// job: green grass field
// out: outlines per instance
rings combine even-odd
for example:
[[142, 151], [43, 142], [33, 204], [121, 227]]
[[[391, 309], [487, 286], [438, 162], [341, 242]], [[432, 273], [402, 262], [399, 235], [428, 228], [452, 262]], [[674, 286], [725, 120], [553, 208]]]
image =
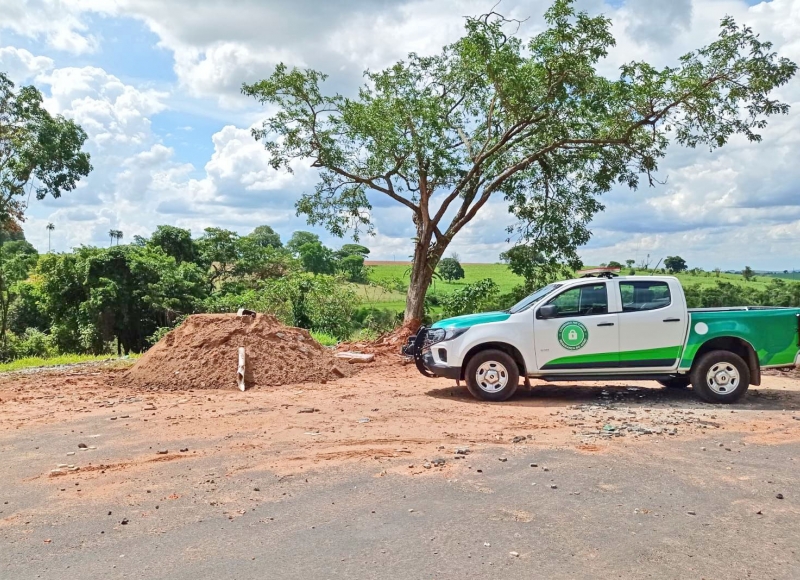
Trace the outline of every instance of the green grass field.
[[141, 355], [135, 354], [126, 357], [120, 358], [103, 355], [96, 356], [92, 355], [67, 354], [49, 358], [31, 357], [17, 359], [7, 363], [0, 364], [0, 372], [18, 371], [26, 369], [93, 362], [110, 361], [133, 361]]
[[[505, 264], [463, 264], [465, 279], [452, 283], [437, 280], [429, 291], [429, 295], [443, 295], [485, 278], [490, 278], [499, 286], [501, 293], [507, 293], [523, 282], [522, 278], [512, 273]], [[405, 308], [405, 292], [389, 291], [375, 285], [360, 285], [352, 285], [366, 306], [400, 312]], [[684, 286], [712, 286], [719, 280], [764, 289], [770, 280], [768, 276], [757, 276], [754, 281], [745, 282], [741, 275], [721, 273], [718, 279], [713, 272], [701, 275], [679, 274], [678, 278]], [[373, 282], [390, 282], [396, 279], [408, 282], [410, 265], [406, 263], [386, 264], [369, 265], [370, 271], [369, 279]]]

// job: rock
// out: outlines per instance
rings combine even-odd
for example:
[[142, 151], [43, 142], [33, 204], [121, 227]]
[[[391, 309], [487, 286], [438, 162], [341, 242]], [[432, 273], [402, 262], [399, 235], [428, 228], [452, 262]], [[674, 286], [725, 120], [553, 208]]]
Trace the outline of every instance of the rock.
[[512, 557], [519, 557], [519, 553], [515, 551], [512, 551], [508, 554]]
[[260, 491], [260, 488], [259, 487], [255, 487], [254, 486], [253, 491], [258, 492]]
[[466, 455], [470, 453], [470, 449], [467, 447], [463, 447], [461, 448], [456, 448], [455, 450], [455, 454], [458, 455]]
[[87, 449], [87, 445], [84, 443], [79, 443], [78, 446], [79, 449]]
[[776, 498], [780, 500], [784, 499], [784, 498], [783, 494], [779, 493], [777, 495], [776, 493]]
[[412, 508], [408, 509], [409, 514], [410, 513], [413, 513], [415, 510]]
[[368, 418], [360, 418], [359, 420], [358, 418], [358, 423], [369, 423], [370, 421], [370, 419]]
[[491, 547], [491, 544], [488, 542], [484, 542], [484, 546], [487, 547]]
[[692, 510], [688, 511], [687, 512], [688, 515], [692, 515], [692, 516], [696, 515], [696, 512]]
[[74, 456], [75, 454], [75, 452], [67, 452], [66, 456]]
[[549, 472], [549, 468], [548, 467], [544, 467], [542, 468], [544, 472]]
[[302, 408], [298, 410], [298, 413], [313, 413], [319, 410], [312, 407], [308, 407], [306, 408]]
[[557, 489], [557, 485], [553, 484], [551, 484], [550, 487], [552, 489]]
[[536, 463], [531, 463], [530, 466], [531, 468], [535, 468], [538, 467], [538, 464]]
[[181, 448], [179, 451], [183, 453], [187, 452], [189, 451], [188, 447], [184, 448]]
[[120, 521], [121, 525], [127, 525], [129, 522], [130, 521], [126, 518], [125, 518]]
[[431, 469], [432, 466], [431, 463], [426, 462], [423, 464], [423, 468], [427, 469]]
[[432, 463], [435, 466], [441, 466], [445, 465], [446, 461], [445, 459], [441, 458], [437, 458], [433, 460]]
[[527, 438], [524, 436], [516, 436], [510, 441], [513, 443], [519, 443], [525, 440]]
[[167, 449], [157, 450], [157, 454], [164, 455], [168, 454], [168, 450]]
[[499, 461], [503, 462], [507, 462], [507, 458], [505, 457], [501, 457], [497, 459], [499, 459]]

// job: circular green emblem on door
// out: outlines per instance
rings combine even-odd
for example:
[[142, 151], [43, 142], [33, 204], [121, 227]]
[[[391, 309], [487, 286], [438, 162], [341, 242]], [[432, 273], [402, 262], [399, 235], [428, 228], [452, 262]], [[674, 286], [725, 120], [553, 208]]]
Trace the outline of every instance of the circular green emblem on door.
[[588, 340], [588, 330], [582, 323], [575, 321], [567, 321], [559, 328], [558, 335], [559, 342], [565, 349], [572, 350], [578, 350], [584, 347]]

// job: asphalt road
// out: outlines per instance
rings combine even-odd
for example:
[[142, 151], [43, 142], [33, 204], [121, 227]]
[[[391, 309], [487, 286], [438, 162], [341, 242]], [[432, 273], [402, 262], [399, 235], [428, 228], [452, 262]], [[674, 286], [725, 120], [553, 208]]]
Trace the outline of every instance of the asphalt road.
[[497, 448], [478, 451], [456, 460], [450, 448], [440, 451], [447, 464], [413, 477], [400, 472], [415, 460], [396, 459], [389, 465], [355, 461], [334, 468], [283, 477], [264, 470], [239, 469], [220, 454], [154, 464], [135, 490], [71, 476], [45, 478], [41, 475], [64, 434], [99, 427], [87, 422], [5, 432], [0, 440], [0, 575], [3, 580], [116, 578], [183, 579], [449, 578], [800, 579], [800, 443], [743, 444], [744, 434], [727, 433], [690, 440], [662, 437], [616, 446], [602, 454], [566, 449]]

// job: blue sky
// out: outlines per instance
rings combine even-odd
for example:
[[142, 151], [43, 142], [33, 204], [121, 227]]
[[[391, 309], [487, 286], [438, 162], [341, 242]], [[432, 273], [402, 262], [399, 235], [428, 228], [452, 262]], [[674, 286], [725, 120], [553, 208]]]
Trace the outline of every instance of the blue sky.
[[[126, 239], [147, 234], [158, 224], [167, 223], [189, 228], [198, 236], [206, 226], [224, 226], [245, 233], [263, 222], [274, 226], [286, 239], [295, 229], [310, 229], [293, 209], [299, 194], [312, 188], [316, 177], [310, 168], [299, 165], [293, 177], [268, 168], [262, 147], [251, 138], [248, 129], [265, 117], [265, 111], [239, 94], [240, 83], [266, 77], [278, 61], [328, 71], [334, 89], [350, 92], [359, 84], [362, 70], [386, 67], [409, 52], [432, 53], [461, 34], [462, 15], [483, 13], [495, 3], [470, 0], [270, 0], [231, 0], [223, 4], [214, 0], [0, 0], [0, 67], [19, 83], [33, 83], [46, 94], [48, 108], [78, 120], [88, 132], [95, 171], [77, 189], [60, 199], [32, 203], [25, 227], [28, 238], [42, 250], [47, 248], [46, 223], [54, 222], [53, 246], [60, 251], [82, 244], [106, 245], [108, 229], [122, 229]], [[800, 87], [796, 78], [778, 96], [794, 106], [790, 115], [773, 121], [759, 146], [736, 141], [718, 153], [672, 149], [661, 170], [667, 184], [634, 192], [619, 188], [604, 197], [607, 208], [593, 223], [594, 239], [581, 251], [587, 263], [676, 254], [686, 257], [691, 266], [770, 269], [800, 268], [800, 168], [795, 160], [800, 142]], [[611, 16], [618, 46], [603, 65], [605, 74], [613, 74], [620, 63], [637, 57], [665, 66], [679, 55], [712, 39], [719, 19], [729, 13], [773, 41], [778, 52], [800, 62], [800, 0], [774, 0], [766, 3], [738, 0], [579, 0], [580, 7]], [[508, 246], [502, 228], [511, 221], [501, 200], [492, 204], [454, 242], [453, 249], [468, 261], [493, 261]], [[406, 209], [390, 204], [375, 204], [376, 237], [364, 240], [377, 259], [410, 255], [411, 223]], [[500, 8], [510, 15], [529, 19], [519, 33], [529, 35], [539, 31], [546, 0], [504, 0]], [[345, 243], [318, 232], [332, 245]]]

